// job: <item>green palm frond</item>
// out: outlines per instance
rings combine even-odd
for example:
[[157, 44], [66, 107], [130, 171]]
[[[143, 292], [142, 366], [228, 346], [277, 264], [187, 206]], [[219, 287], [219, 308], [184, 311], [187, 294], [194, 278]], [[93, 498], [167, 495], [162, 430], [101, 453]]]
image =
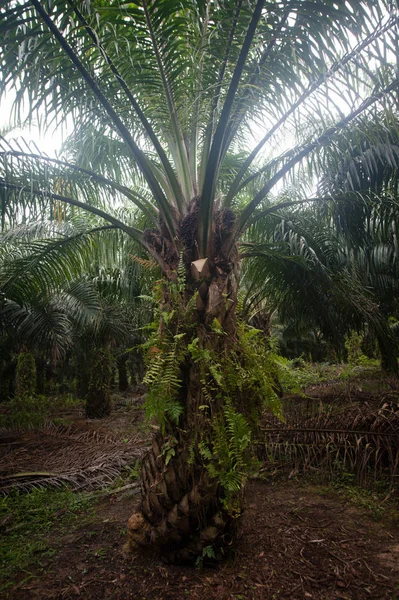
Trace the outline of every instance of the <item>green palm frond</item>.
[[[257, 302], [266, 297], [271, 311], [277, 309], [284, 323], [295, 322], [297, 329], [308, 330], [315, 327], [321, 330], [324, 336], [338, 345], [342, 342], [343, 334], [353, 329], [362, 330], [366, 324], [376, 333], [380, 343], [386, 346], [391, 354], [395, 355], [397, 342], [388, 324], [387, 314], [397, 314], [398, 275], [396, 246], [393, 242], [394, 221], [390, 223], [391, 233], [384, 237], [385, 231], [379, 227], [378, 210], [381, 206], [371, 200], [365, 212], [355, 211], [357, 227], [363, 214], [362, 230], [362, 245], [353, 245], [353, 235], [344, 235], [344, 231], [328, 218], [323, 206], [311, 205], [301, 212], [276, 215], [269, 222], [269, 228], [252, 228], [252, 235], [262, 235], [261, 242], [243, 244], [243, 252], [250, 260], [244, 272], [244, 285], [247, 280], [248, 298], [256, 292]], [[335, 210], [334, 202], [330, 202], [331, 210]], [[367, 218], [374, 211], [374, 219]], [[360, 200], [364, 206], [364, 197]]]
[[[221, 192], [226, 204], [243, 208], [234, 233], [238, 236], [255, 209], [284, 177], [305, 163], [320, 171], [319, 148], [328, 145], [352, 122], [375, 106], [392, 104], [397, 84], [394, 61], [398, 14], [387, 1], [295, 2], [291, 0], [276, 4], [235, 0], [213, 3], [203, 0], [147, 0], [140, 4], [86, 2], [77, 0], [44, 4], [34, 0], [31, 4], [7, 3], [0, 13], [0, 25], [4, 40], [1, 48], [2, 90], [15, 89], [17, 113], [25, 101], [30, 119], [39, 114], [44, 127], [73, 117], [75, 138], [87, 145], [68, 168], [68, 178], [76, 188], [75, 201], [90, 205], [95, 194], [108, 206], [109, 198], [102, 195], [101, 186], [130, 198], [152, 220], [158, 209], [173, 241], [176, 232], [176, 208], [183, 216], [193, 196], [201, 193], [198, 241], [201, 255], [207, 252], [214, 202]], [[229, 157], [240, 148], [242, 139], [250, 132], [254, 133], [254, 145], [230, 180], [225, 179]], [[26, 176], [25, 181], [8, 188], [7, 211], [10, 220], [13, 204], [27, 202]], [[289, 152], [280, 153], [286, 137], [294, 133], [303, 132]], [[18, 157], [20, 162], [46, 162], [47, 168], [56, 164], [25, 152]], [[36, 199], [47, 191], [54, 201], [56, 192], [51, 188], [36, 189]], [[87, 157], [89, 141], [102, 138], [104, 146], [93, 145]], [[59, 193], [58, 201], [67, 202], [71, 194]], [[269, 155], [268, 166], [262, 166], [264, 152]], [[124, 229], [139, 240], [140, 232]]]

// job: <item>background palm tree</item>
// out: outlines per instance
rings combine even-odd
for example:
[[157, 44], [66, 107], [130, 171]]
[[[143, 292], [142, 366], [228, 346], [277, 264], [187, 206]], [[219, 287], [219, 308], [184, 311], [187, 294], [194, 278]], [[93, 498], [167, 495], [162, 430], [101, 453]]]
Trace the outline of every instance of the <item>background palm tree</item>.
[[[1, 234], [0, 273], [0, 292], [3, 300], [0, 309], [0, 343], [2, 351], [4, 379], [1, 397], [6, 399], [15, 385], [15, 370], [18, 352], [29, 351], [34, 355], [38, 372], [38, 393], [45, 393], [45, 371], [51, 371], [61, 385], [65, 375], [70, 379], [77, 377], [80, 395], [86, 396], [90, 385], [93, 408], [87, 409], [90, 417], [104, 416], [105, 412], [101, 404], [100, 382], [96, 383], [91, 364], [96, 352], [108, 348], [115, 357], [125, 355], [125, 363], [131, 355], [126, 350], [144, 341], [140, 330], [151, 319], [148, 304], [137, 297], [146, 291], [146, 273], [142, 274], [142, 267], [130, 258], [136, 247], [130, 243], [121, 253], [121, 241], [114, 233], [110, 239], [108, 227], [94, 227], [93, 218], [70, 221], [43, 221], [22, 226]], [[108, 400], [110, 391], [108, 382], [106, 393]]]
[[[4, 380], [1, 391], [2, 400], [8, 397], [14, 385], [16, 358], [21, 351], [28, 351], [35, 356], [37, 368], [40, 372], [37, 379], [39, 392], [44, 393], [44, 373], [46, 365], [54, 365], [64, 359], [74, 342], [74, 330], [86, 327], [89, 322], [94, 319], [100, 308], [99, 298], [90, 282], [82, 278], [83, 261], [77, 258], [75, 251], [68, 256], [65, 252], [65, 248], [60, 252], [59, 239], [37, 239], [49, 231], [48, 224], [41, 223], [39, 227], [26, 227], [1, 235], [0, 272], [0, 285], [2, 301], [0, 308], [0, 344], [2, 351]], [[56, 248], [57, 260], [53, 257]], [[56, 227], [52, 226], [53, 234]]]
[[[283, 320], [307, 331], [315, 326], [338, 349], [343, 347], [344, 336], [354, 329], [362, 330], [366, 327], [377, 339], [384, 368], [397, 373], [397, 339], [389, 324], [389, 320], [398, 318], [397, 294], [398, 290], [398, 182], [397, 178], [399, 162], [397, 120], [391, 116], [387, 121], [382, 113], [378, 119], [363, 121], [348, 129], [347, 136], [340, 144], [326, 150], [323, 157], [324, 173], [320, 179], [317, 202], [309, 203], [306, 209], [286, 208], [269, 217], [268, 225], [252, 230], [252, 242], [245, 245], [244, 254], [251, 258], [245, 276], [250, 293], [257, 303], [267, 296], [270, 310], [278, 309]], [[298, 193], [298, 189], [286, 188], [280, 202], [287, 198], [294, 200]]]
[[[28, 3], [6, 2], [0, 10], [2, 87], [16, 91], [16, 110], [20, 117], [24, 101], [30, 118], [37, 114], [44, 124], [73, 121], [74, 133], [63, 160], [48, 159], [36, 150], [6, 145], [1, 153], [3, 162], [1, 179], [3, 226], [44, 210], [54, 213], [55, 202], [67, 205], [67, 217], [80, 208], [95, 214], [138, 242], [162, 269], [163, 279], [157, 289], [159, 323], [151, 343], [152, 360], [148, 377], [153, 384], [149, 397], [149, 411], [159, 417], [161, 426], [142, 468], [143, 501], [140, 512], [129, 521], [131, 543], [159, 545], [174, 558], [189, 559], [201, 555], [206, 547], [224, 545], [226, 532], [240, 513], [240, 493], [247, 471], [245, 452], [251, 433], [248, 424], [261, 408], [271, 377], [256, 367], [254, 344], [236, 323], [239, 258], [237, 241], [276, 210], [287, 206], [287, 201], [272, 207], [272, 191], [288, 174], [295, 179], [310, 167], [315, 175], [326, 145], [339, 143], [352, 121], [383, 107], [388, 113], [396, 110], [398, 84], [395, 61], [398, 17], [397, 8], [392, 2], [324, 0], [320, 2], [289, 0], [282, 2], [227, 0], [141, 0], [136, 3], [63, 0], [49, 3], [32, 0]], [[137, 207], [134, 220], [120, 212], [122, 203]], [[298, 201], [307, 203], [306, 192]]]

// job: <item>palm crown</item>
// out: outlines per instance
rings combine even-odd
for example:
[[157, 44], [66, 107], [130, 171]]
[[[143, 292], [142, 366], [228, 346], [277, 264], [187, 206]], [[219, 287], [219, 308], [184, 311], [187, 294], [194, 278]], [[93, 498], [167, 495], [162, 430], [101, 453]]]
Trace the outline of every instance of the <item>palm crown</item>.
[[[38, 161], [38, 153], [5, 146], [2, 153], [7, 176], [0, 181], [11, 197], [13, 189], [37, 202], [45, 186], [47, 196], [75, 204], [87, 202], [88, 188], [97, 184], [132, 201], [146, 215], [147, 223], [159, 228], [162, 221], [172, 246], [178, 246], [179, 221], [194, 210], [192, 200], [197, 197], [198, 224], [194, 235], [198, 258], [210, 254], [214, 208], [233, 208], [241, 214], [230, 230], [230, 247], [281, 178], [307, 157], [322, 159], [322, 148], [359, 114], [382, 102], [389, 109], [391, 92], [397, 84], [394, 66], [389, 64], [389, 52], [395, 53], [397, 17], [389, 3], [379, 2], [268, 2], [146, 1], [136, 3], [102, 2], [8, 3], [1, 11], [3, 91], [15, 87], [18, 109], [26, 102], [30, 117], [37, 113], [45, 126], [68, 118], [73, 120], [75, 144], [79, 139], [81, 151], [71, 165], [43, 160], [29, 190], [25, 187], [27, 162]], [[112, 221], [141, 242], [167, 268], [150, 235], [147, 242], [138, 228], [116, 220]], [[249, 131], [260, 142], [234, 162], [231, 154], [249, 145]], [[284, 152], [276, 152], [276, 143], [287, 147]], [[2, 206], [11, 213], [11, 199]], [[293, 124], [301, 135], [292, 136]], [[290, 149], [283, 136], [293, 140]], [[339, 93], [344, 85], [348, 96]]]

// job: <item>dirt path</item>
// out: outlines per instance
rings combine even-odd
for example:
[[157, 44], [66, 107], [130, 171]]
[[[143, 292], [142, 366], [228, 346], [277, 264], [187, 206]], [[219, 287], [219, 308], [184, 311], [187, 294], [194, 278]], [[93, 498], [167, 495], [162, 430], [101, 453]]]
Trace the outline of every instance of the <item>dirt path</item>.
[[199, 569], [165, 565], [156, 557], [130, 556], [123, 553], [126, 523], [138, 498], [114, 498], [103, 499], [96, 507], [92, 516], [82, 515], [82, 521], [60, 537], [52, 532], [48, 541], [56, 552], [31, 579], [9, 591], [9, 600], [82, 598], [88, 600], [133, 598], [137, 600], [179, 600], [185, 598], [196, 600], [270, 600], [286, 598], [291, 600], [390, 599], [399, 598], [399, 526], [392, 526], [387, 519], [377, 522], [332, 492], [296, 482], [256, 482], [249, 483], [247, 490], [247, 506], [233, 554], [220, 567]]

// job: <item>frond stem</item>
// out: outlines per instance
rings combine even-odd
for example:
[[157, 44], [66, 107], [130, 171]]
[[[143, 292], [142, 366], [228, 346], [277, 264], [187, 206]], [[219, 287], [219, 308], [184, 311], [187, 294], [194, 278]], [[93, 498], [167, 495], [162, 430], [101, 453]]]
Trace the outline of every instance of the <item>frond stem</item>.
[[[215, 93], [210, 111], [210, 119], [208, 124], [206, 130], [202, 154], [202, 164], [206, 167], [211, 142], [214, 131], [217, 110], [220, 99], [220, 94], [224, 77], [228, 62], [235, 31], [242, 5], [242, 0], [237, 0], [235, 13], [229, 36], [224, 58], [220, 67], [216, 85], [216, 93]], [[203, 187], [203, 179], [205, 175], [205, 169], [204, 167], [200, 180], [200, 186]]]
[[12, 156], [26, 158], [48, 162], [77, 171], [86, 175], [96, 181], [112, 187], [121, 193], [130, 200], [134, 202], [141, 211], [155, 223], [155, 216], [153, 210], [157, 213], [157, 209], [147, 201], [145, 197], [137, 193], [132, 191], [127, 187], [109, 179], [90, 170], [68, 162], [34, 153], [25, 153], [21, 151], [9, 150], [5, 151], [0, 151], [0, 156]]
[[31, 0], [34, 6], [41, 17], [67, 55], [78, 70], [86, 83], [100, 102], [115, 127], [131, 151], [159, 206], [163, 217], [173, 239], [176, 231], [176, 224], [174, 219], [168, 202], [161, 188], [151, 170], [148, 159], [144, 153], [137, 145], [126, 127], [99, 87], [94, 80], [50, 17], [43, 8], [38, 0]]
[[391, 28], [399, 23], [399, 16], [389, 20], [387, 24], [380, 29], [376, 30], [344, 57], [340, 60], [334, 63], [329, 70], [321, 74], [317, 80], [311, 84], [300, 96], [289, 109], [275, 124], [252, 151], [247, 158], [236, 176], [226, 196], [224, 206], [230, 206], [237, 192], [247, 185], [261, 173], [266, 169], [264, 168], [251, 175], [240, 185], [240, 183], [251, 164], [264, 146], [269, 140], [304, 101], [326, 81], [352, 60], [356, 58], [358, 54], [374, 41]]
[[202, 199], [200, 210], [199, 247], [201, 256], [205, 256], [208, 250], [208, 240], [210, 239], [211, 219], [213, 208], [216, 184], [216, 180], [220, 167], [221, 150], [230, 114], [241, 77], [263, 9], [266, 0], [257, 0], [256, 6], [251, 18], [239, 56], [233, 74], [220, 117], [213, 140], [210, 152], [205, 175], [204, 184], [201, 195]]
[[180, 125], [174, 100], [164, 68], [163, 63], [154, 30], [152, 24], [150, 13], [149, 13], [147, 0], [142, 1], [146, 20], [152, 44], [161, 78], [170, 114], [172, 125], [174, 131], [180, 169], [183, 180], [184, 188], [187, 202], [190, 200], [193, 194], [193, 187], [191, 179], [188, 158], [184, 140]]
[[[31, 187], [27, 191], [38, 195], [43, 194], [52, 199], [57, 200], [82, 209], [88, 212], [90, 212], [104, 219], [123, 231], [142, 245], [143, 245], [142, 235], [141, 231], [125, 224], [116, 218], [102, 210], [69, 197], [54, 193], [49, 192], [46, 190], [31, 190]], [[21, 192], [25, 192], [27, 187], [9, 183], [0, 180], [0, 188], [7, 190], [11, 189]]]
[[73, 0], [67, 0], [91, 39], [101, 54], [115, 76], [118, 82], [125, 93], [132, 106], [139, 118], [157, 153], [166, 172], [170, 184], [175, 194], [177, 205], [181, 206], [183, 202], [182, 192], [175, 174], [171, 165], [161, 144], [156, 135], [154, 130], [141, 109], [139, 104], [112, 60], [101, 44], [98, 38], [84, 16], [77, 7]]

